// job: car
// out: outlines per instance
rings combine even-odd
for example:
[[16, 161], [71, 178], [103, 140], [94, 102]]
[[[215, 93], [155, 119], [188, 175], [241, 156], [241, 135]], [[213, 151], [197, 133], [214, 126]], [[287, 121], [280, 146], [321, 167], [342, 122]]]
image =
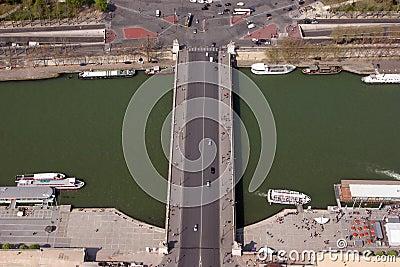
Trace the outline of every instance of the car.
[[211, 174], [215, 174], [215, 168], [213, 167], [211, 167]]
[[198, 1], [196, 0], [188, 0], [192, 3], [196, 3]]
[[252, 29], [256, 27], [254, 23], [250, 23], [252, 24], [248, 24], [247, 28], [248, 26], [248, 29]]
[[247, 21], [246, 22], [247, 26], [248, 25], [253, 23], [253, 21], [249, 21], [251, 20]]
[[208, 145], [212, 145], [212, 140], [210, 139], [208, 139]]
[[203, 10], [208, 10], [208, 7], [206, 6], [204, 6], [200, 9]]
[[252, 42], [258, 42], [258, 39], [256, 38], [252, 38]]
[[244, 6], [246, 4], [243, 2], [239, 2], [235, 5], [240, 6]]
[[198, 224], [195, 224], [193, 228], [193, 231], [196, 232], [198, 231]]
[[269, 13], [266, 14], [267, 17], [271, 17], [273, 15]]
[[216, 45], [216, 42], [212, 42], [211, 45], [213, 47], [217, 46]]
[[209, 187], [211, 186], [211, 181], [209, 180], [206, 181], [206, 186]]
[[231, 10], [227, 8], [223, 10], [225, 13], [229, 13], [230, 11]]
[[80, 63], [80, 66], [86, 66], [88, 64], [86, 63]]
[[305, 3], [305, 1], [301, 0], [299, 0], [299, 4], [301, 5]]
[[124, 61], [124, 64], [132, 64], [132, 62], [130, 61]]
[[197, 20], [196, 18], [195, 23], [198, 24], [199, 22], [198, 18]]
[[225, 3], [225, 6], [231, 6], [231, 3], [227, 2], [229, 3]]
[[193, 32], [195, 34], [197, 34], [197, 29], [194, 29]]
[[216, 4], [216, 7], [222, 7], [222, 5], [220, 4]]
[[203, 4], [204, 2], [204, 0], [197, 0], [198, 3]]
[[307, 18], [305, 18], [304, 20], [303, 18], [303, 23], [306, 24], [310, 24], [311, 22], [311, 20]]
[[288, 11], [292, 11], [293, 9], [294, 8], [290, 7], [286, 10]]
[[223, 15], [224, 13], [225, 12], [222, 11], [218, 12], [218, 15]]
[[260, 42], [263, 43], [267, 42], [267, 39], [259, 39]]
[[311, 21], [311, 24], [318, 24], [319, 23], [318, 20], [315, 19]]

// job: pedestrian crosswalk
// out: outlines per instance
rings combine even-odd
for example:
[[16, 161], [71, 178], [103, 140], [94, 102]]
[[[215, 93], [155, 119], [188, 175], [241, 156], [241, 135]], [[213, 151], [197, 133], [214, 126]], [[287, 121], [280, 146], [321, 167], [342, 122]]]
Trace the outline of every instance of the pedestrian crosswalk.
[[204, 52], [208, 51], [206, 52], [218, 51], [219, 49], [215, 47], [189, 47], [188, 50], [190, 52]]

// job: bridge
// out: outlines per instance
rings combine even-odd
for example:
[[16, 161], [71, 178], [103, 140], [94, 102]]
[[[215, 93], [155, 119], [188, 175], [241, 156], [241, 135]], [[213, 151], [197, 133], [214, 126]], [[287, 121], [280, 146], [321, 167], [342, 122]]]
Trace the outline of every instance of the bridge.
[[234, 163], [231, 86], [232, 82], [231, 61], [231, 56], [225, 48], [209, 48], [189, 48], [179, 51], [177, 56], [175, 74], [171, 131], [168, 200], [166, 213], [166, 243], [168, 247], [168, 253], [162, 262], [167, 266], [236, 266], [234, 254], [240, 255], [240, 248], [235, 241], [236, 226], [235, 221]]

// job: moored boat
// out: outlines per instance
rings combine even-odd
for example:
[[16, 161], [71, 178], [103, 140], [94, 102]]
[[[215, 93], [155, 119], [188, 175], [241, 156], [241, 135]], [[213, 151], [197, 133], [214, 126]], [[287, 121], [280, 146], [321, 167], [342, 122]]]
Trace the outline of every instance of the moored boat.
[[151, 68], [145, 70], [145, 74], [149, 75], [164, 74], [170, 74], [174, 72], [174, 68], [172, 67], [166, 67], [162, 68], [159, 66], [155, 66]]
[[274, 203], [278, 204], [297, 205], [303, 205], [309, 203], [312, 199], [307, 195], [303, 193], [294, 191], [286, 190], [281, 190], [269, 189], [267, 193], [267, 199], [270, 204]]
[[21, 179], [23, 180], [18, 180], [16, 181], [17, 185], [22, 187], [25, 186], [45, 186], [50, 187], [61, 190], [75, 190], [83, 187], [85, 183], [82, 181], [75, 178], [66, 178], [62, 179], [58, 179], [54, 180], [49, 179], [27, 180]]
[[395, 84], [400, 83], [400, 74], [371, 74], [371, 75], [364, 77], [361, 78], [361, 79], [364, 83], [375, 84]]
[[342, 71], [342, 67], [340, 66], [327, 66], [311, 65], [310, 67], [302, 69], [302, 73], [305, 74], [311, 75], [313, 74], [317, 75], [322, 74], [337, 74], [341, 72]]
[[256, 63], [251, 66], [251, 72], [258, 75], [273, 74], [286, 74], [291, 72], [296, 69], [296, 66], [288, 64], [282, 65], [267, 65], [263, 63]]
[[29, 174], [17, 175], [16, 177], [16, 181], [21, 180], [42, 180], [40, 179], [55, 180], [62, 179], [66, 178], [66, 175], [62, 173], [37, 173], [35, 174]]
[[132, 69], [128, 69], [130, 70], [116, 70], [96, 71], [84, 71], [79, 73], [78, 77], [82, 79], [90, 79], [109, 78], [128, 77], [133, 77], [136, 73], [136, 71]]

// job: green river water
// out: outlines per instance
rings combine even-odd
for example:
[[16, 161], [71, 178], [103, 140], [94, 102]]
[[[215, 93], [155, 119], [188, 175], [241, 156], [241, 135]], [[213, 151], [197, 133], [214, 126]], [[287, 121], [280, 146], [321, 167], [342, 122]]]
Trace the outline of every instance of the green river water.
[[[247, 106], [239, 101], [234, 101], [240, 108], [240, 114], [248, 129], [251, 142], [250, 162], [242, 183], [237, 188], [238, 214], [238, 226], [250, 224], [272, 215], [281, 209], [280, 205], [267, 205], [264, 194], [268, 188], [285, 188], [304, 192], [312, 197], [311, 206], [321, 208], [335, 204], [333, 189], [333, 184], [344, 178], [379, 179], [400, 179], [400, 146], [398, 117], [400, 113], [400, 85], [367, 85], [362, 83], [359, 76], [347, 73], [331, 76], [306, 76], [297, 71], [288, 75], [277, 75], [253, 76], [248, 69], [242, 69], [261, 89], [268, 101], [275, 117], [278, 141], [275, 159], [268, 177], [256, 192], [248, 193], [247, 188], [259, 154], [260, 137], [256, 120]], [[137, 88], [148, 78], [141, 72], [134, 79], [96, 80], [84, 81], [64, 76], [54, 79], [40, 81], [0, 82], [0, 185], [13, 186], [15, 174], [56, 171], [81, 178], [87, 183], [81, 190], [61, 193], [58, 199], [58, 204], [71, 204], [75, 207], [116, 207], [131, 216], [160, 226], [164, 224], [165, 206], [145, 194], [132, 179], [124, 161], [121, 142], [121, 132], [125, 109]], [[159, 171], [166, 175], [168, 164], [162, 153], [160, 145], [160, 130], [165, 117], [171, 109], [172, 93], [168, 93], [156, 106], [147, 124], [146, 141], [152, 158]]]

